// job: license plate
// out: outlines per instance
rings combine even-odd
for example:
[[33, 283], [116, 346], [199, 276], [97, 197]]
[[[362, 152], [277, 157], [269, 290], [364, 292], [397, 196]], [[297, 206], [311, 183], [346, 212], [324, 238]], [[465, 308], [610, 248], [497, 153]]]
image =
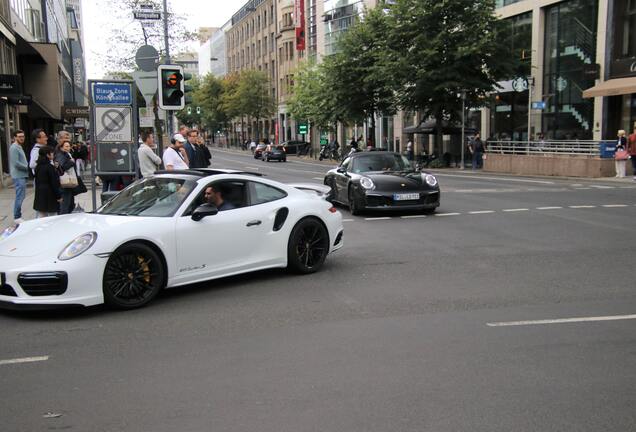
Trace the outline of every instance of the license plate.
[[420, 196], [419, 193], [405, 193], [401, 194], [393, 194], [393, 200], [396, 201], [415, 200], [419, 200]]

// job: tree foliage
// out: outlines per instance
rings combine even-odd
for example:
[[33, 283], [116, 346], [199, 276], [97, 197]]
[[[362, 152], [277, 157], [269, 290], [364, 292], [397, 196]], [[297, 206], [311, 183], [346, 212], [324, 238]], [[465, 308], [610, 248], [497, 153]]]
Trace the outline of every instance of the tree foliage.
[[[146, 44], [154, 46], [159, 52], [161, 57], [165, 56], [164, 45], [163, 22], [159, 21], [145, 25], [140, 21], [134, 19], [133, 11], [139, 9], [139, 4], [153, 4], [156, 10], [162, 10], [162, 0], [95, 0], [102, 11], [108, 11], [107, 20], [103, 22], [105, 26], [104, 37], [110, 41], [112, 46], [117, 48], [98, 54], [98, 59], [104, 70], [132, 70], [136, 69], [134, 58], [138, 48]], [[169, 38], [171, 54], [185, 51], [187, 43], [195, 39], [196, 34], [185, 29], [185, 18], [174, 13], [170, 5], [168, 9]], [[112, 23], [119, 23], [114, 27]]]
[[292, 95], [287, 102], [287, 109], [291, 116], [299, 120], [304, 120], [308, 121], [315, 127], [322, 129], [331, 129], [338, 115], [336, 111], [336, 105], [330, 97], [327, 91], [326, 78], [324, 67], [318, 66], [315, 61], [309, 61], [300, 64], [294, 75], [294, 90]]
[[422, 111], [427, 116], [434, 117], [440, 125], [443, 119], [456, 119], [461, 110], [461, 91], [465, 92], [467, 103], [473, 106], [481, 106], [486, 95], [494, 90], [497, 82], [512, 75], [516, 62], [510, 55], [504, 23], [495, 15], [495, 0], [478, 0], [469, 2], [460, 0], [394, 0], [388, 10], [387, 19], [386, 71], [392, 78], [399, 104], [402, 108]]

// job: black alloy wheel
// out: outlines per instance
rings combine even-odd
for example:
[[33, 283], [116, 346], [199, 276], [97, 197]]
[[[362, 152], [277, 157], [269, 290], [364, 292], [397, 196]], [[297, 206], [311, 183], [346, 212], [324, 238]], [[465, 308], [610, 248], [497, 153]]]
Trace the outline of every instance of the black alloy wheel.
[[350, 187], [348, 193], [348, 204], [351, 215], [359, 215], [361, 212], [361, 210], [356, 202], [354, 193], [353, 188]]
[[166, 273], [161, 258], [151, 247], [141, 243], [132, 243], [123, 246], [118, 249], [110, 256], [105, 268], [103, 280], [103, 290], [105, 303], [119, 309], [132, 309], [144, 306], [148, 303], [166, 286]]
[[295, 225], [291, 233], [288, 245], [288, 267], [298, 273], [305, 274], [316, 272], [323, 265], [329, 250], [329, 234], [323, 224], [317, 218], [305, 218]]

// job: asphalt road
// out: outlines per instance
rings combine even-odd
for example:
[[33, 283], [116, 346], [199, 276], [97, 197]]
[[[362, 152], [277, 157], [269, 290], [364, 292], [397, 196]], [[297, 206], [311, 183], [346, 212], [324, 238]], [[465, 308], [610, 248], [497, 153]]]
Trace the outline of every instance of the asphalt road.
[[[330, 258], [321, 273], [297, 277], [276, 269], [168, 291], [147, 308], [130, 312], [114, 312], [104, 308], [28, 314], [0, 312], [0, 428], [3, 432], [59, 430], [84, 431], [295, 431], [617, 431], [636, 431], [636, 333], [635, 252], [636, 182], [524, 178], [455, 171], [439, 173], [443, 204], [434, 216], [403, 214], [350, 216], [345, 208], [345, 247]], [[328, 165], [299, 161], [266, 164], [247, 155], [214, 151], [214, 166], [259, 171], [284, 182], [321, 182]], [[25, 364], [5, 360], [44, 357]], [[566, 323], [557, 320], [580, 318]]]

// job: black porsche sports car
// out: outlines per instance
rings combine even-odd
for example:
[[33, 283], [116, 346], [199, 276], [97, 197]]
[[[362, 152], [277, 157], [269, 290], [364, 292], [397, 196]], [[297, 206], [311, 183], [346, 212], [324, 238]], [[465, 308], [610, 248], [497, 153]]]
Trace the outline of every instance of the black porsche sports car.
[[357, 214], [364, 210], [416, 210], [433, 213], [440, 204], [440, 189], [436, 177], [429, 173], [417, 171], [411, 168], [411, 164], [405, 157], [398, 153], [379, 151], [377, 152], [362, 152], [354, 153], [343, 160], [338, 167], [329, 171], [324, 178], [324, 184], [332, 188], [333, 200], [348, 205], [352, 214]]

